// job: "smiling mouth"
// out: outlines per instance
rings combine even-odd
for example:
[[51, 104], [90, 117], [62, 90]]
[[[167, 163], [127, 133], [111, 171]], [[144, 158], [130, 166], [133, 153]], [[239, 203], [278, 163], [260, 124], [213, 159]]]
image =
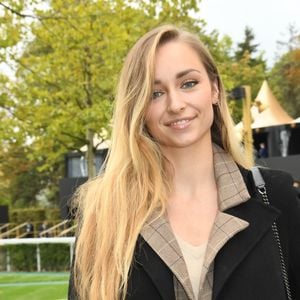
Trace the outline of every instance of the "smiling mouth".
[[166, 123], [167, 126], [173, 128], [177, 129], [181, 129], [186, 128], [195, 117], [190, 117], [192, 118], [177, 119], [179, 120], [170, 121]]

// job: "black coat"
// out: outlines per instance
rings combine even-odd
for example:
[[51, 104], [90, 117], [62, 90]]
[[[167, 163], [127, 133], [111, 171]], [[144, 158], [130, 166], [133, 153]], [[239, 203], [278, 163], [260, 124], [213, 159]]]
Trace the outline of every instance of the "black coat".
[[[300, 202], [292, 188], [292, 178], [284, 172], [263, 169], [262, 174], [266, 183], [270, 206], [264, 204], [254, 185], [251, 172], [241, 169], [243, 176], [251, 197], [248, 201], [224, 211], [249, 222], [250, 226], [237, 234], [224, 245], [215, 258], [214, 267], [213, 300], [279, 300], [286, 299], [285, 291], [282, 278], [278, 247], [274, 239], [271, 226], [275, 220], [278, 224], [281, 242], [288, 271], [293, 295], [293, 299], [300, 299]], [[127, 300], [175, 300], [173, 281], [173, 274], [161, 259], [143, 239], [139, 237], [136, 248], [134, 262], [130, 276]], [[75, 299], [72, 283], [69, 290], [69, 299]]]
[[[226, 213], [236, 216], [249, 222], [249, 227], [239, 233], [226, 243], [216, 256], [214, 263], [213, 300], [279, 300], [286, 299], [281, 271], [278, 247], [274, 240], [271, 225], [276, 220], [279, 228], [280, 236], [293, 294], [293, 299], [300, 299], [300, 202], [292, 188], [292, 178], [284, 172], [263, 169], [262, 174], [266, 183], [267, 191], [271, 206], [265, 205], [262, 200], [254, 185], [251, 172], [241, 169], [241, 171], [251, 196], [250, 200], [227, 210]], [[144, 240], [140, 237], [137, 245], [136, 256], [129, 283], [128, 300], [170, 300], [175, 299], [172, 273], [160, 258]]]

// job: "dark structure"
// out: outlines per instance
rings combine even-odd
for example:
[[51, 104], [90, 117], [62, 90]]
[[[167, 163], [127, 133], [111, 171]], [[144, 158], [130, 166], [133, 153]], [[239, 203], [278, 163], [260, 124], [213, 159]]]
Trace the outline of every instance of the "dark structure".
[[291, 174], [295, 181], [295, 185], [298, 189], [300, 194], [300, 188], [299, 190], [300, 182], [300, 123], [277, 126], [266, 127], [253, 130], [253, 136], [254, 146], [257, 152], [259, 149], [259, 144], [264, 143], [268, 150], [268, 158], [258, 158], [256, 161], [259, 165], [269, 167], [274, 169], [278, 169], [283, 170]]
[[[85, 157], [80, 153], [69, 153], [65, 159], [65, 168], [66, 172], [65, 174], [65, 178], [61, 179], [59, 188], [60, 190], [60, 199], [61, 219], [68, 219], [72, 218], [73, 214], [71, 211], [71, 201], [74, 194], [77, 188], [82, 184], [87, 181], [87, 166]], [[102, 149], [96, 151], [96, 169], [98, 173], [106, 157], [108, 149]]]
[[263, 143], [267, 146], [269, 157], [273, 157], [278, 156], [283, 157], [287, 156], [300, 154], [300, 123], [295, 123], [293, 124], [267, 127], [255, 129], [253, 131], [253, 140], [255, 149], [258, 150], [261, 143]]
[[9, 218], [8, 205], [0, 205], [0, 224], [4, 224], [9, 222]]

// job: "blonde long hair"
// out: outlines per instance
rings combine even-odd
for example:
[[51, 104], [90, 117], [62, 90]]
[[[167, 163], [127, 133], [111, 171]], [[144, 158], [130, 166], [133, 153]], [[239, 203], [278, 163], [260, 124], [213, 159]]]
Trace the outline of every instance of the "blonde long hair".
[[159, 46], [172, 40], [179, 40], [187, 43], [197, 52], [205, 67], [211, 82], [216, 82], [219, 92], [219, 105], [214, 107], [214, 121], [211, 129], [213, 142], [219, 145], [232, 156], [238, 164], [247, 167], [247, 163], [243, 161], [239, 145], [236, 140], [232, 122], [227, 107], [224, 90], [217, 68], [209, 53], [196, 36], [188, 32], [171, 25], [165, 25], [148, 32], [133, 46], [126, 59], [120, 77], [117, 93], [113, 121], [112, 143], [104, 171], [95, 179], [84, 185], [80, 190], [77, 198], [79, 227], [76, 248], [76, 257], [74, 271], [75, 286], [80, 299], [98, 299], [113, 300], [126, 297], [127, 283], [133, 259], [134, 250], [138, 236], [147, 218], [156, 210], [164, 213], [170, 185], [170, 176], [167, 172], [166, 163], [158, 145], [151, 138], [144, 125], [145, 114], [151, 95], [154, 79], [154, 60], [156, 52]]

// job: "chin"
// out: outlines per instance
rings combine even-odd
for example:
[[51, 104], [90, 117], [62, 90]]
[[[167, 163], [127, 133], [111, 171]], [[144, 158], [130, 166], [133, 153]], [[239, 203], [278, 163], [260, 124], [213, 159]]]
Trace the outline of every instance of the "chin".
[[174, 147], [175, 145], [179, 148], [196, 147], [202, 147], [205, 145], [211, 144], [211, 138], [210, 131], [202, 135], [195, 137], [188, 138], [174, 141]]

